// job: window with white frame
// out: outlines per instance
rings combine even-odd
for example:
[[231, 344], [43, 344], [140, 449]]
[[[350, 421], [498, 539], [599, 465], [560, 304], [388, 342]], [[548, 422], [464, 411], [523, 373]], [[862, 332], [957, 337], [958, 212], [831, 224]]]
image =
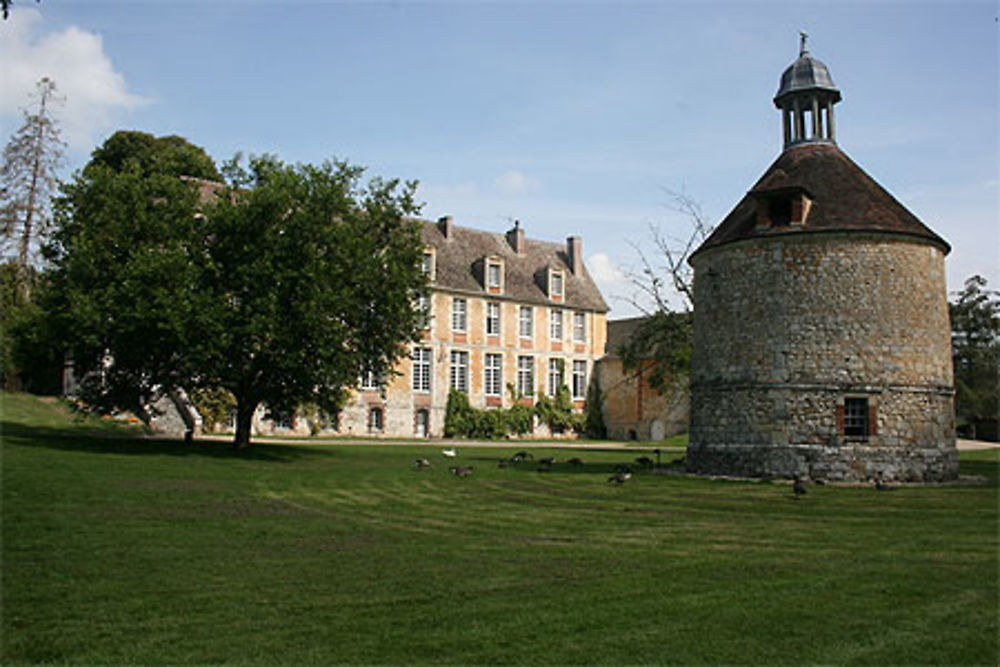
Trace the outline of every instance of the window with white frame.
[[490, 336], [499, 336], [501, 331], [501, 323], [500, 319], [501, 307], [500, 303], [496, 302], [488, 302], [486, 312], [486, 323], [485, 321], [486, 334]]
[[491, 396], [500, 396], [502, 389], [502, 354], [488, 353], [485, 355], [484, 378], [484, 390], [486, 395]]
[[529, 306], [520, 306], [519, 311], [519, 335], [523, 338], [533, 338], [533, 307]]
[[573, 365], [572, 390], [572, 395], [574, 399], [584, 399], [587, 389], [587, 361], [574, 360]]
[[431, 375], [432, 351], [430, 348], [418, 347], [413, 350], [412, 357], [412, 389], [417, 392], [429, 392], [431, 389]]
[[383, 379], [382, 375], [369, 369], [363, 369], [360, 378], [360, 388], [365, 391], [379, 391], [383, 384]]
[[429, 295], [421, 293], [417, 298], [416, 306], [418, 313], [419, 323], [423, 329], [429, 329], [431, 322], [431, 301]]
[[563, 331], [564, 317], [562, 309], [550, 309], [550, 339], [553, 341], [562, 341], [563, 337]]
[[557, 396], [564, 383], [564, 371], [565, 365], [563, 359], [554, 358], [549, 360], [548, 369], [548, 394], [551, 398]]
[[468, 365], [469, 355], [467, 351], [461, 351], [455, 350], [450, 353], [450, 367], [449, 371], [450, 387], [464, 393], [468, 393], [469, 385], [469, 367]]
[[452, 301], [452, 330], [458, 332], [463, 332], [467, 331], [467, 303], [466, 299], [458, 297], [454, 297]]
[[549, 274], [549, 294], [550, 298], [560, 298], [564, 296], [564, 273], [560, 270], [550, 269]]
[[575, 312], [573, 315], [573, 337], [575, 342], [581, 343], [586, 342], [586, 314], [583, 312]]
[[534, 368], [535, 366], [534, 357], [530, 356], [518, 356], [517, 369], [517, 390], [520, 395], [527, 396], [534, 396]]
[[486, 277], [487, 287], [492, 290], [500, 290], [502, 285], [502, 265], [496, 261], [488, 261], [487, 266]]

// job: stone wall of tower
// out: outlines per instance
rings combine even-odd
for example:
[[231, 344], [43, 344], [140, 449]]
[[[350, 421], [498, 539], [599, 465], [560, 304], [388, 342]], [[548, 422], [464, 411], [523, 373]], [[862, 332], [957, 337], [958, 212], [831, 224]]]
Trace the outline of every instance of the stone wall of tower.
[[[758, 476], [806, 475], [831, 479], [942, 480], [957, 476], [953, 413], [950, 339], [943, 252], [936, 244], [901, 235], [850, 232], [842, 233], [785, 235], [737, 242], [707, 250], [695, 256], [695, 342], [692, 370], [691, 441], [687, 463], [696, 472]], [[844, 401], [860, 399], [868, 406], [868, 431], [862, 436], [844, 434]]]

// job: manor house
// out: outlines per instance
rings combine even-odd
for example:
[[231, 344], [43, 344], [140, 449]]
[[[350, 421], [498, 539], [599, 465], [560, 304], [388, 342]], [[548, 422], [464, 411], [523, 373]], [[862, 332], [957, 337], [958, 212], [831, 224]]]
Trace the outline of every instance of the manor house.
[[[420, 306], [428, 313], [421, 341], [413, 345], [410, 356], [398, 364], [392, 377], [363, 376], [359, 387], [341, 413], [337, 431], [342, 434], [424, 437], [442, 435], [448, 394], [451, 387], [466, 393], [474, 408], [507, 407], [515, 400], [531, 405], [539, 394], [555, 395], [563, 384], [569, 388], [577, 408], [582, 409], [595, 363], [605, 352], [607, 305], [584, 265], [581, 237], [569, 237], [564, 245], [527, 238], [519, 222], [503, 235], [455, 225], [451, 216], [433, 222], [421, 221], [424, 246], [423, 269], [431, 282], [428, 301]], [[539, 425], [535, 435], [547, 435]]]

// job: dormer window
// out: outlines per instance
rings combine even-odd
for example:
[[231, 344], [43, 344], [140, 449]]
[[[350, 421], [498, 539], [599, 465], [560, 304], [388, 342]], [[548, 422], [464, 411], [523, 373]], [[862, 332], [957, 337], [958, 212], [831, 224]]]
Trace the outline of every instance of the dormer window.
[[436, 253], [434, 248], [430, 247], [424, 249], [421, 266], [422, 271], [427, 277], [428, 281], [432, 282], [435, 280], [436, 272]]
[[565, 277], [562, 270], [549, 268], [549, 298], [553, 300], [562, 300], [564, 296]]
[[504, 290], [504, 263], [502, 258], [494, 256], [487, 256], [484, 260], [484, 286], [487, 292], [494, 294], [501, 294]]
[[805, 191], [799, 188], [761, 192], [757, 196], [756, 228], [765, 229], [774, 227], [805, 226], [808, 215], [812, 204], [812, 200]]

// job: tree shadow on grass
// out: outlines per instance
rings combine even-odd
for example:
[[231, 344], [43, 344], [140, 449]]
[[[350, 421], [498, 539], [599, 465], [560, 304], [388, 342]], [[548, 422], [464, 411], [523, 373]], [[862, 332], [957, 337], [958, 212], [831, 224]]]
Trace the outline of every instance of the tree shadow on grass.
[[177, 440], [139, 437], [132, 434], [122, 434], [84, 427], [74, 429], [33, 426], [5, 420], [0, 422], [0, 434], [5, 445], [14, 445], [99, 454], [174, 456], [194, 456], [211, 458], [289, 463], [308, 458], [334, 456], [333, 452], [313, 447], [252, 443], [248, 449], [236, 450], [230, 442], [196, 439], [189, 444], [182, 439]]

